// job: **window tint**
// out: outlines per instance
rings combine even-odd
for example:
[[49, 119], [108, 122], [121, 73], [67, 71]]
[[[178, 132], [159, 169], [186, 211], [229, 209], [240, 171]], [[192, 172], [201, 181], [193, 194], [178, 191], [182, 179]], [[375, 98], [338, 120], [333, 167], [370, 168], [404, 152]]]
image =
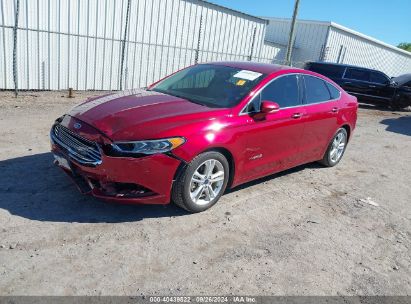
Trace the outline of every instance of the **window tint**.
[[382, 73], [374, 72], [370, 72], [370, 82], [382, 84], [386, 84], [389, 83], [389, 79], [384, 75]]
[[369, 81], [370, 77], [370, 72], [366, 70], [351, 68], [347, 68], [346, 74], [345, 74], [344, 78], [357, 80], [362, 81]]
[[331, 99], [338, 99], [340, 96], [340, 91], [334, 86], [327, 82], [325, 82], [329, 90], [331, 97]]
[[261, 93], [261, 100], [266, 100], [273, 101], [279, 104], [280, 108], [295, 106], [301, 104], [299, 96], [299, 91], [298, 86], [297, 79], [296, 75], [290, 75], [286, 76], [283, 76], [273, 81], [266, 87], [265, 87]]
[[307, 70], [313, 71], [328, 77], [331, 78], [342, 78], [343, 73], [345, 68], [344, 66], [338, 66], [326, 64], [315, 64], [311, 63], [313, 64], [308, 64], [306, 67]]
[[304, 75], [305, 87], [306, 97], [306, 101], [308, 104], [312, 103], [316, 103], [326, 101], [332, 99], [328, 88], [327, 87], [326, 82], [320, 79], [320, 78]]

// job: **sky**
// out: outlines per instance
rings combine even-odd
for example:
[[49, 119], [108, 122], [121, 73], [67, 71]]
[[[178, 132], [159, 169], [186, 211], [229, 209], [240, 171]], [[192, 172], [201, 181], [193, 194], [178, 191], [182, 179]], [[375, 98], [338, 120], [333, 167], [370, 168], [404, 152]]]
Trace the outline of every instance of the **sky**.
[[[327, 21], [331, 21], [380, 40], [393, 45], [397, 45], [401, 42], [411, 42], [411, 0], [307, 0], [300, 0], [299, 10], [297, 18], [301, 19]], [[208, 0], [210, 2], [256, 16], [266, 16], [284, 18], [291, 18], [294, 5], [294, 0]]]

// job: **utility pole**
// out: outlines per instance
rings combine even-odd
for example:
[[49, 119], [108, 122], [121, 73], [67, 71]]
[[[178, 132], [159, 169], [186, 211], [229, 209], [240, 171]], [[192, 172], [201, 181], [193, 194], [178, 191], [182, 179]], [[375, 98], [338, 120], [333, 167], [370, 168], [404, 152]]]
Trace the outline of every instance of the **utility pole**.
[[292, 51], [294, 43], [294, 37], [295, 25], [298, 12], [299, 5], [299, 1], [301, 0], [295, 0], [295, 2], [293, 14], [291, 22], [289, 37], [287, 49], [286, 58], [286, 65], [291, 65], [291, 59]]
[[18, 74], [17, 67], [17, 41], [18, 27], [19, 15], [20, 1], [18, 0], [16, 1], [15, 12], [15, 23], [13, 29], [13, 78], [15, 87], [14, 91], [16, 99], [18, 95], [18, 79], [17, 72]]
[[122, 46], [121, 51], [120, 68], [119, 89], [120, 91], [123, 90], [123, 77], [124, 63], [126, 47], [127, 37], [128, 28], [129, 24], [130, 4], [131, 0], [128, 0], [127, 3], [127, 7], [125, 24], [124, 33], [124, 40], [120, 42], [122, 43], [121, 48]]

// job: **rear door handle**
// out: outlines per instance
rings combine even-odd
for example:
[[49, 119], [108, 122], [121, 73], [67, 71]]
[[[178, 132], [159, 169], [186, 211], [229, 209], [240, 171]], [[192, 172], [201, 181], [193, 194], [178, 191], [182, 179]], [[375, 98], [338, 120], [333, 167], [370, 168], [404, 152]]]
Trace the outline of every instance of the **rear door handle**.
[[337, 107], [333, 107], [331, 111], [334, 113], [338, 112], [338, 108]]
[[302, 113], [294, 113], [292, 116], [292, 118], [296, 119], [301, 117], [302, 115]]
[[369, 85], [370, 88], [376, 88], [378, 86], [373, 85]]

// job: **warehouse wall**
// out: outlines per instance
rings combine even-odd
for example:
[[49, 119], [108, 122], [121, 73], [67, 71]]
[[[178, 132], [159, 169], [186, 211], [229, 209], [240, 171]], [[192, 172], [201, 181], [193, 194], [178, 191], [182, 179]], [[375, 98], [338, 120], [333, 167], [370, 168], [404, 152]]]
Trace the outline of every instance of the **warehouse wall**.
[[282, 64], [285, 62], [286, 50], [288, 48], [284, 45], [273, 43], [268, 41], [264, 41], [261, 51], [259, 59], [259, 61], [267, 63]]
[[[307, 61], [315, 61], [320, 60], [323, 53], [329, 25], [329, 22], [317, 22], [298, 20], [296, 23], [295, 32], [294, 49], [292, 53], [292, 62], [294, 66], [300, 67]], [[290, 27], [290, 19], [271, 18], [267, 18], [269, 21], [266, 32], [266, 40], [280, 44], [287, 45], [288, 43]]]
[[[305, 62], [310, 61], [323, 61], [356, 65], [380, 70], [391, 76], [397, 76], [402, 74], [411, 72], [411, 54], [405, 51], [344, 27], [332, 22], [297, 20], [295, 35], [295, 48], [292, 54], [292, 62], [294, 66], [302, 67]], [[290, 27], [290, 19], [272, 18], [265, 18], [269, 20], [266, 32], [266, 40], [281, 44], [287, 44]]]
[[[178, 69], [194, 63], [197, 55], [198, 62], [218, 60], [259, 60], [263, 45], [266, 21], [203, 1], [195, 0], [130, 0], [129, 28], [124, 38], [128, 0], [20, 0], [20, 10], [17, 46], [18, 89], [66, 89], [70, 87], [81, 90], [113, 90], [121, 88], [141, 87], [153, 82]], [[13, 31], [16, 0], [0, 0], [0, 88], [13, 89]], [[123, 70], [121, 66], [123, 40], [125, 41]]]
[[338, 25], [330, 26], [330, 31], [327, 43], [327, 52], [325, 61], [332, 62], [336, 62], [355, 65], [379, 70], [384, 72], [391, 77], [411, 72], [411, 53], [404, 51], [377, 41], [373, 39], [344, 28]]
[[[145, 86], [180, 68], [199, 62], [226, 60], [249, 60], [284, 64], [290, 26], [290, 19], [272, 18], [268, 21], [200, 0], [20, 0], [20, 11], [17, 38], [16, 72], [19, 89], [66, 89], [70, 87], [80, 90], [113, 90]], [[379, 69], [392, 76], [411, 72], [411, 54], [331, 22], [308, 21], [298, 20], [296, 28], [295, 42], [291, 64], [301, 68], [305, 62], [320, 60], [345, 63]], [[17, 0], [0, 0], [0, 89], [13, 89], [13, 26]], [[130, 16], [127, 20], [128, 3]]]

